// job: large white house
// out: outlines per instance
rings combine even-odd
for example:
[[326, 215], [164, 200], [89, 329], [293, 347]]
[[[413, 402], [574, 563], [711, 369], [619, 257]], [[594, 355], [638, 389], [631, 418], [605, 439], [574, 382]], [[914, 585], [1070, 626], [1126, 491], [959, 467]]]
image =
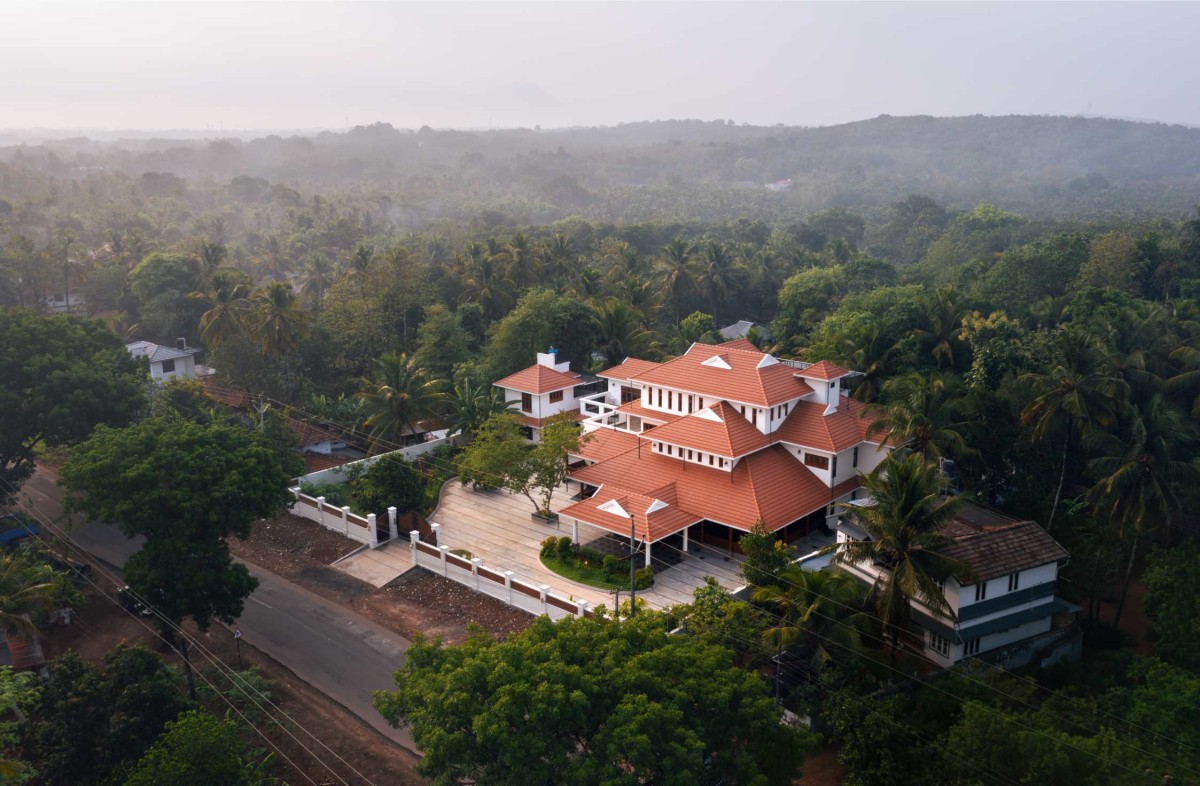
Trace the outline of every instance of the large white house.
[[638, 539], [646, 543], [645, 560], [650, 565], [653, 544], [663, 541], [684, 551], [693, 537], [733, 551], [738, 537], [760, 522], [789, 542], [834, 522], [834, 503], [855, 498], [860, 485], [860, 472], [870, 472], [888, 452], [880, 436], [868, 436], [861, 405], [842, 394], [841, 381], [852, 373], [829, 363], [810, 364], [779, 360], [741, 339], [718, 345], [694, 344], [684, 355], [661, 363], [632, 359], [599, 374], [607, 389], [578, 398], [583, 430], [587, 433], [567, 484], [578, 484], [580, 500], [558, 512], [570, 522], [576, 539], [581, 525], [629, 537], [632, 518]]
[[[954, 541], [939, 551], [970, 566], [970, 573], [948, 577], [943, 584], [944, 595], [954, 617], [937, 612], [918, 600], [911, 603], [912, 617], [923, 639], [924, 653], [933, 661], [948, 666], [963, 659], [1027, 642], [1051, 632], [1054, 615], [1077, 608], [1055, 596], [1058, 567], [1068, 559], [1068, 553], [1037, 522], [1016, 519], [968, 502], [942, 531]], [[887, 568], [875, 564], [859, 563], [840, 566], [867, 584], [873, 584]], [[843, 516], [838, 526], [838, 543], [868, 538], [851, 515]], [[869, 498], [851, 504], [871, 505]]]

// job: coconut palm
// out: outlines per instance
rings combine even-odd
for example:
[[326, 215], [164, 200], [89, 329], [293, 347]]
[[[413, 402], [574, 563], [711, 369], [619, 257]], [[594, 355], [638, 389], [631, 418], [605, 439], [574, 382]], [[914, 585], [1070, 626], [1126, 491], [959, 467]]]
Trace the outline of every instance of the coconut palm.
[[923, 343], [927, 345], [939, 369], [945, 367], [953, 370], [967, 359], [968, 347], [961, 337], [962, 319], [968, 312], [965, 297], [954, 285], [939, 287], [932, 295], [921, 298], [920, 305], [924, 314], [925, 326], [917, 332]]
[[1096, 427], [1107, 428], [1114, 424], [1128, 391], [1127, 385], [1109, 370], [1098, 338], [1080, 329], [1067, 329], [1058, 334], [1056, 345], [1056, 356], [1053, 367], [1043, 372], [1023, 375], [1019, 381], [1032, 386], [1034, 397], [1022, 412], [1022, 423], [1033, 427], [1031, 434], [1034, 440], [1045, 441], [1061, 434], [1062, 444], [1058, 482], [1046, 527], [1049, 531], [1053, 525], [1065, 480], [1069, 448], [1077, 438]]
[[517, 232], [504, 250], [504, 255], [507, 259], [507, 272], [509, 277], [516, 285], [518, 290], [524, 289], [536, 281], [539, 273], [539, 264], [529, 242], [528, 237], [523, 233]]
[[302, 274], [300, 290], [302, 295], [308, 298], [314, 312], [319, 311], [323, 295], [333, 283], [333, 266], [328, 257], [322, 253], [316, 253], [309, 256], [306, 260]]
[[0, 553], [0, 630], [8, 637], [31, 636], [37, 632], [37, 626], [31, 619], [34, 614], [46, 614], [57, 606], [66, 586], [60, 574], [25, 551]]
[[1196, 457], [1200, 442], [1200, 428], [1184, 412], [1156, 393], [1145, 406], [1133, 405], [1116, 433], [1095, 430], [1086, 436], [1085, 445], [1094, 457], [1088, 463], [1088, 471], [1098, 479], [1086, 497], [1096, 516], [1111, 521], [1130, 541], [1130, 552], [1121, 596], [1114, 616], [1114, 627], [1118, 625], [1126, 600], [1139, 543], [1143, 536], [1165, 528], [1181, 510], [1180, 490], [1200, 484], [1200, 460]]
[[695, 292], [697, 285], [697, 276], [692, 257], [693, 249], [691, 244], [676, 235], [662, 250], [661, 262], [663, 287], [669, 294], [674, 310], [674, 318], [676, 323], [680, 320], [684, 299]]
[[427, 370], [416, 364], [406, 353], [387, 353], [376, 361], [376, 373], [373, 380], [363, 380], [359, 396], [362, 400], [373, 447], [401, 444], [410, 435], [414, 434], [419, 421], [435, 417], [441, 412], [445, 402], [444, 381], [431, 378]]
[[843, 507], [869, 535], [869, 539], [848, 541], [828, 547], [823, 551], [834, 554], [835, 563], [849, 565], [868, 564], [880, 569], [872, 592], [875, 610], [894, 651], [903, 628], [910, 618], [910, 603], [918, 600], [931, 610], [951, 618], [956, 617], [944, 595], [941, 582], [951, 575], [969, 575], [971, 567], [938, 551], [954, 541], [941, 531], [954, 517], [961, 505], [961, 497], [940, 494], [941, 480], [939, 471], [919, 453], [891, 453], [870, 475], [864, 477], [864, 490], [873, 504]]
[[930, 460], [950, 456], [964, 456], [971, 453], [963, 434], [969, 426], [969, 404], [962, 384], [957, 376], [933, 372], [927, 375], [913, 372], [888, 380], [882, 387], [882, 403], [869, 404], [865, 412], [875, 418], [866, 433], [871, 437], [884, 434], [883, 444], [906, 447]]
[[712, 240], [703, 244], [700, 255], [700, 271], [697, 283], [703, 295], [708, 299], [711, 312], [715, 315], [730, 293], [738, 289], [739, 279], [739, 271], [726, 246], [722, 243]]
[[252, 300], [255, 310], [252, 320], [252, 333], [259, 341], [263, 352], [273, 357], [285, 357], [298, 349], [300, 341], [307, 331], [308, 316], [299, 307], [294, 293], [287, 283], [274, 282], [256, 292]]
[[852, 395], [857, 400], [867, 403], [875, 401], [878, 397], [884, 381], [892, 376], [894, 369], [907, 359], [902, 347], [878, 325], [870, 325], [842, 338], [842, 343], [853, 367], [861, 372]]
[[201, 316], [199, 326], [203, 343], [210, 349], [215, 349], [228, 341], [243, 338], [247, 333], [246, 319], [250, 309], [249, 288], [246, 284], [232, 281], [218, 283], [215, 290], [206, 296], [199, 293], [193, 293], [193, 297], [201, 296], [209, 298], [213, 306]]
[[640, 355], [649, 343], [650, 333], [641, 323], [640, 315], [628, 303], [612, 298], [608, 298], [597, 306], [595, 319], [602, 342], [599, 348], [609, 365], [615, 365], [627, 357]]
[[793, 566], [780, 575], [777, 583], [757, 588], [752, 593], [753, 602], [771, 608], [778, 623], [764, 631], [764, 640], [782, 650], [799, 645], [810, 653], [809, 662], [813, 671], [818, 671], [835, 657], [834, 649], [857, 651], [862, 647], [861, 634], [871, 629], [872, 618], [868, 613], [854, 610], [864, 607], [865, 595], [864, 586], [848, 573], [838, 570], [809, 571]]
[[506, 402], [502, 391], [493, 385], [475, 382], [468, 378], [454, 387], [446, 402], [449, 420], [465, 436], [469, 438], [479, 426], [494, 414], [513, 411], [518, 402]]
[[570, 275], [578, 256], [569, 237], [557, 232], [545, 244], [540, 250], [540, 260], [543, 271], [549, 279], [556, 282], [566, 280]]
[[465, 250], [464, 269], [466, 274], [463, 282], [464, 289], [459, 302], [474, 302], [480, 305], [489, 321], [499, 318], [511, 303], [512, 289], [496, 256], [490, 253], [483, 245], [476, 243], [469, 243]]

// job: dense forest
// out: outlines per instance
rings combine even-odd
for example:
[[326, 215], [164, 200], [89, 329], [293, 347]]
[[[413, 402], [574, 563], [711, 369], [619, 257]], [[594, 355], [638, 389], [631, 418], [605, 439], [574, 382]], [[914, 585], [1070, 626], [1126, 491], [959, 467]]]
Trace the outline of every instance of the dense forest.
[[[81, 315], [99, 317], [124, 337], [202, 345], [224, 385], [263, 394], [305, 416], [369, 431], [378, 448], [404, 441], [418, 421], [443, 421], [471, 430], [496, 409], [490, 381], [531, 363], [534, 353], [555, 345], [581, 369], [599, 370], [628, 356], [666, 358], [741, 318], [758, 324], [749, 339], [783, 357], [831, 361], [859, 371], [852, 395], [870, 405], [893, 439], [928, 468], [952, 458], [963, 493], [1044, 525], [1073, 555], [1062, 576], [1064, 594], [1085, 606], [1090, 670], [1045, 673], [1035, 690], [1018, 678], [974, 679], [863, 701], [888, 682], [858, 660], [804, 671], [787, 700], [798, 710], [825, 712], [852, 783], [978, 783], [981, 770], [1001, 781], [1067, 783], [1089, 764], [1090, 783], [1145, 782], [1146, 771], [1196, 774], [1198, 742], [1185, 705], [1200, 695], [1196, 658], [1196, 571], [1180, 554], [1195, 554], [1200, 396], [1200, 130], [1116, 121], [1031, 117], [938, 119], [884, 117], [830, 129], [750, 128], [723, 123], [675, 122], [565, 131], [405, 132], [383, 125], [303, 138], [207, 142], [74, 140], [0, 150], [0, 305], [45, 308], [79, 294]], [[704, 602], [711, 602], [713, 634], [758, 666], [779, 600], [768, 593], [749, 618], [699, 594], [691, 623], [703, 636]], [[1150, 637], [1137, 654], [1116, 631], [1136, 581], [1145, 588]], [[819, 645], [804, 630], [788, 646], [806, 657]], [[794, 606], [804, 600], [783, 584], [775, 587]], [[781, 575], [779, 568], [758, 583], [765, 593]], [[763, 188], [791, 178], [791, 192]]]

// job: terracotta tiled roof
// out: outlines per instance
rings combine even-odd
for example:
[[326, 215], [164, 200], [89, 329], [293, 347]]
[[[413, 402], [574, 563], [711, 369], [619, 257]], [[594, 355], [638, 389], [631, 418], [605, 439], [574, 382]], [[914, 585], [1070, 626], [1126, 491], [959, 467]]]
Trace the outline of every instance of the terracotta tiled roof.
[[645, 495], [670, 483], [675, 483], [679, 508], [699, 517], [747, 530], [761, 518], [769, 529], [779, 529], [826, 505], [833, 499], [859, 487], [859, 479], [854, 477], [830, 489], [781, 446], [774, 445], [742, 458], [731, 472], [682, 461], [645, 450], [630, 450], [599, 463], [577, 470], [570, 475], [571, 479], [595, 486], [613, 486]]
[[752, 343], [747, 339], [743, 337], [739, 337], [722, 343], [719, 346], [753, 352], [761, 351]]
[[564, 373], [539, 364], [538, 363], [494, 383], [498, 387], [534, 394], [540, 394], [572, 387], [581, 383], [578, 375], [572, 372]]
[[[630, 518], [621, 512], [633, 515], [636, 535], [639, 539], [643, 538], [654, 541], [701, 521], [703, 517], [681, 509], [674, 500], [662, 498], [677, 496], [673, 493], [658, 495], [641, 494], [614, 486], [606, 486], [592, 496], [559, 511], [561, 515], [628, 536], [630, 529]], [[664, 489], [673, 492], [673, 488], [669, 485]]]
[[630, 357], [625, 359], [622, 363], [598, 373], [598, 376], [616, 380], [628, 380], [640, 374], [658, 367], [661, 364], [654, 362]]
[[338, 456], [328, 455], [309, 451], [304, 453], [306, 469], [307, 474], [343, 465], [353, 460], [351, 459]]
[[942, 554], [964, 561], [972, 567], [973, 576], [960, 576], [964, 583], [988, 580], [1023, 570], [1061, 561], [1069, 555], [1037, 522], [1025, 521], [994, 528], [979, 530], [972, 534], [957, 536], [955, 544], [939, 549]]
[[848, 376], [850, 372], [828, 361], [822, 360], [796, 372], [800, 376], [826, 381], [830, 381], [843, 377]]
[[674, 420], [651, 431], [646, 438], [732, 458], [737, 458], [761, 449], [769, 445], [769, 439], [765, 436], [728, 403], [721, 401], [711, 407]]
[[591, 462], [603, 461], [631, 449], [636, 448], [639, 438], [635, 433], [606, 428], [600, 428], [588, 433], [590, 437], [585, 441], [581, 439], [581, 446], [575, 454]]
[[657, 423], [663, 423], [681, 417], [673, 413], [667, 413], [649, 409], [642, 405], [640, 399], [620, 405], [616, 410], [627, 413], [631, 415], [640, 417], [645, 420], [651, 420]]
[[246, 408], [251, 402], [250, 395], [244, 392], [217, 387], [211, 377], [206, 377], [201, 380], [207, 395], [220, 402], [237, 409]]
[[[817, 450], [836, 452], [852, 447], [867, 439], [867, 430], [872, 421], [861, 416], [863, 406], [857, 402], [851, 403], [844, 396], [837, 409], [828, 415], [824, 414], [825, 406], [819, 403], [803, 401], [797, 402], [785, 420], [771, 436], [774, 440], [813, 448]], [[873, 435], [869, 440], [878, 443], [883, 437]]]
[[771, 406], [795, 399], [812, 392], [811, 386], [796, 376], [796, 370], [757, 350], [752, 351], [732, 346], [695, 344], [686, 353], [637, 376], [638, 381], [723, 399], [762, 406]]

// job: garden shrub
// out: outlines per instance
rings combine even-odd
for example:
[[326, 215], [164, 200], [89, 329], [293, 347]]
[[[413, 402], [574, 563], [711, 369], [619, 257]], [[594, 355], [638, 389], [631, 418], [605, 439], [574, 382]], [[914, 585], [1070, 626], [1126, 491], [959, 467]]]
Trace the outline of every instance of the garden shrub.
[[654, 581], [653, 567], [645, 567], [635, 571], [635, 589], [648, 589], [653, 585]]
[[424, 476], [411, 464], [399, 458], [384, 458], [374, 463], [354, 484], [355, 506], [364, 514], [386, 515], [387, 507], [394, 506], [401, 512], [421, 509], [425, 501], [426, 485]]
[[327, 503], [339, 508], [346, 505], [348, 496], [346, 487], [342, 484], [315, 484], [307, 482], [302, 482], [300, 487], [301, 493], [314, 498], [324, 496]]
[[557, 539], [556, 554], [557, 558], [565, 562], [571, 560], [575, 555], [576, 548], [570, 537], [564, 536]]

